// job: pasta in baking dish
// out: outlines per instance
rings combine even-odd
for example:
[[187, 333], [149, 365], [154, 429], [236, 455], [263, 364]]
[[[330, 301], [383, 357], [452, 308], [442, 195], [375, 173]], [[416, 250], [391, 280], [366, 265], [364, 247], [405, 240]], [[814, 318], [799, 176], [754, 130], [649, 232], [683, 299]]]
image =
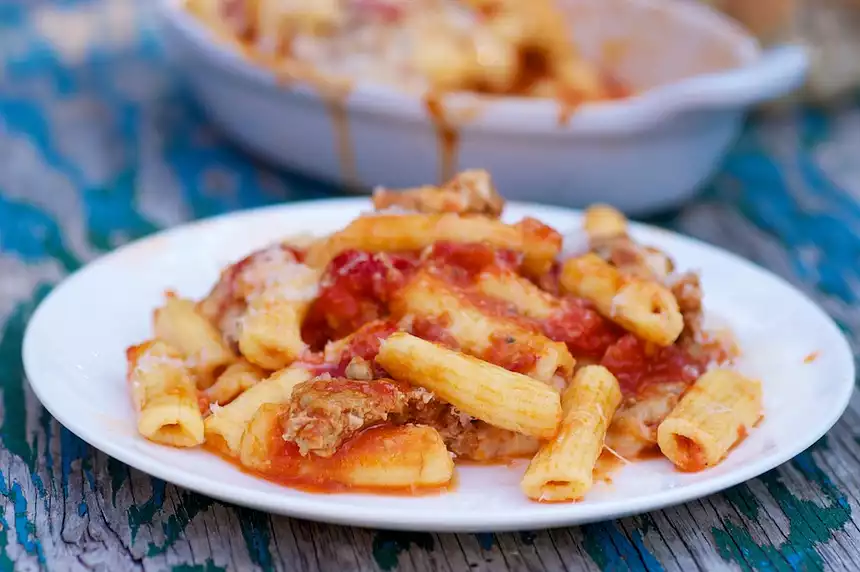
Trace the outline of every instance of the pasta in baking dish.
[[737, 350], [728, 338], [711, 336], [703, 329], [702, 291], [697, 274], [678, 272], [668, 254], [637, 243], [628, 233], [624, 215], [604, 205], [585, 211], [583, 251], [566, 257], [560, 232], [530, 218], [509, 225], [498, 218], [505, 206], [485, 171], [465, 171], [443, 186], [374, 193], [375, 211], [361, 215], [338, 232], [299, 245], [288, 240], [264, 248], [225, 268], [209, 294], [197, 302], [168, 291], [163, 305], [153, 312], [154, 337], [127, 350], [128, 380], [141, 436], [174, 447], [204, 446], [259, 476], [301, 489], [319, 491], [356, 490], [416, 493], [448, 487], [457, 461], [497, 462], [517, 458], [531, 459], [522, 481], [522, 492], [535, 501], [556, 502], [582, 499], [593, 485], [595, 464], [603, 453], [631, 460], [659, 452], [682, 471], [698, 471], [718, 464], [758, 421], [762, 410], [761, 385], [730, 367]]
[[579, 54], [566, 25], [566, 14], [551, 0], [188, 0], [185, 7], [203, 23], [251, 59], [281, 73], [285, 78], [312, 81], [327, 78], [358, 78], [402, 87], [409, 91], [440, 92], [462, 91], [500, 95], [551, 98], [570, 104], [624, 97], [630, 92]]

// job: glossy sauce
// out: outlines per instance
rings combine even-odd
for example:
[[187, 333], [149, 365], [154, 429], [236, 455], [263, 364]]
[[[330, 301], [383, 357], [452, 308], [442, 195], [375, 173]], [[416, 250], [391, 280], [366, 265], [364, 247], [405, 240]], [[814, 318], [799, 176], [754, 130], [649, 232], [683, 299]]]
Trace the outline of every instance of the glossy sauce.
[[375, 254], [349, 249], [335, 257], [328, 265], [322, 277], [320, 291], [309, 312], [308, 326], [305, 330], [305, 339], [313, 346], [319, 346], [321, 340], [315, 335], [323, 331], [322, 339], [340, 339], [354, 332], [366, 323], [385, 318], [387, 314], [387, 303], [395, 292], [404, 284], [416, 267], [415, 257], [407, 254], [403, 255], [384, 253]]
[[317, 89], [326, 105], [331, 120], [338, 159], [342, 184], [350, 188], [357, 188], [360, 184], [357, 172], [354, 149], [352, 141], [347, 101], [351, 90], [351, 86], [334, 88], [330, 85], [318, 84]]
[[439, 164], [438, 184], [442, 184], [453, 178], [458, 169], [459, 161], [460, 133], [456, 126], [452, 125], [446, 113], [441, 96], [437, 94], [428, 94], [424, 100], [425, 108], [433, 126], [437, 141], [437, 148]]
[[820, 352], [818, 351], [814, 351], [805, 356], [804, 360], [803, 360], [805, 364], [810, 364], [817, 360], [820, 356]]
[[681, 381], [691, 383], [704, 373], [709, 360], [707, 356], [695, 357], [685, 350], [677, 346], [658, 347], [643, 341], [630, 334], [626, 334], [608, 349], [600, 362], [616, 376], [624, 395], [634, 395], [650, 384]]
[[[583, 103], [582, 99], [574, 95], [561, 92], [558, 96], [559, 113], [558, 114], [558, 126], [565, 126], [569, 123], [572, 117]], [[604, 101], [609, 101], [623, 99], [630, 97], [634, 92], [618, 80], [607, 73], [602, 73], [602, 80], [605, 90], [605, 96]]]
[[454, 481], [439, 487], [360, 487], [343, 483], [345, 476], [353, 466], [355, 457], [370, 458], [393, 454], [391, 449], [384, 449], [383, 442], [387, 442], [390, 448], [392, 441], [406, 446], [406, 442], [398, 443], [398, 428], [390, 425], [381, 425], [365, 429], [343, 444], [338, 449], [331, 457], [321, 457], [314, 455], [302, 456], [295, 443], [286, 441], [281, 437], [280, 424], [274, 428], [270, 437], [270, 450], [272, 454], [270, 467], [264, 471], [248, 471], [263, 479], [293, 488], [309, 492], [320, 493], [371, 492], [375, 494], [414, 496], [439, 494], [452, 491], [454, 486]]

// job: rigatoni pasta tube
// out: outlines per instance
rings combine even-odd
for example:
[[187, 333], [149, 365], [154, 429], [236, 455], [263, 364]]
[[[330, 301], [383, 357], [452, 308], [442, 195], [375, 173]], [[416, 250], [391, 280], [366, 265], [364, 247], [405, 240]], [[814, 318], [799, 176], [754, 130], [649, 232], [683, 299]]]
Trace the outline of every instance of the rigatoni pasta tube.
[[311, 374], [306, 369], [291, 367], [274, 373], [268, 378], [247, 390], [226, 406], [217, 408], [205, 421], [205, 433], [207, 442], [222, 453], [233, 456], [239, 455], [242, 436], [251, 419], [260, 407], [269, 403], [283, 403], [289, 399], [295, 386], [311, 378]]
[[272, 459], [276, 454], [278, 449], [275, 444], [282, 446], [276, 439], [282, 439], [281, 435], [283, 431], [281, 427], [282, 415], [289, 412], [289, 403], [265, 403], [252, 416], [241, 436], [238, 458], [242, 466], [259, 471], [264, 471], [270, 467]]
[[337, 485], [357, 489], [403, 490], [445, 486], [453, 478], [454, 464], [442, 438], [433, 427], [410, 425], [393, 426], [386, 425], [369, 428], [346, 442], [330, 457], [321, 457], [311, 453], [303, 457], [293, 443], [285, 442], [281, 436], [284, 407], [269, 404], [260, 409], [250, 423], [242, 439], [240, 460], [243, 466], [264, 474], [270, 474], [282, 481], [313, 486], [326, 486]]
[[481, 293], [487, 296], [504, 301], [514, 306], [519, 313], [527, 317], [539, 320], [544, 320], [550, 317], [559, 306], [559, 302], [555, 297], [541, 289], [529, 280], [520, 276], [513, 272], [497, 271], [487, 271], [481, 273], [478, 277], [476, 286]]
[[725, 456], [731, 447], [741, 440], [758, 421], [762, 413], [762, 393], [760, 381], [745, 377], [731, 370], [717, 369], [703, 374], [683, 396], [677, 405], [658, 427], [657, 437], [660, 450], [680, 469], [686, 471], [698, 471], [718, 464]]
[[340, 461], [339, 473], [341, 482], [349, 486], [370, 488], [419, 487], [436, 487], [448, 484], [453, 476], [454, 464], [442, 438], [435, 428], [427, 426], [406, 425], [397, 427], [387, 426], [373, 428], [361, 434], [343, 446]]
[[560, 395], [549, 386], [524, 375], [515, 373], [475, 358], [450, 350], [403, 332], [392, 335], [382, 342], [376, 361], [395, 379], [405, 381], [432, 391], [440, 398], [467, 414], [495, 426], [544, 439], [554, 436], [561, 416]]
[[[401, 290], [391, 304], [392, 314], [399, 316], [412, 316], [432, 319], [445, 324], [444, 328], [463, 352], [479, 357], [501, 366], [509, 365], [510, 357], [522, 352], [535, 358], [533, 363], [519, 371], [544, 382], [550, 382], [557, 373], [563, 378], [569, 379], [576, 363], [565, 344], [551, 340], [542, 334], [521, 326], [511, 320], [487, 314], [461, 296], [444, 282], [426, 273], [419, 273]], [[503, 340], [500, 350], [493, 346], [494, 340]]]
[[684, 381], [648, 384], [638, 390], [635, 397], [625, 400], [616, 412], [605, 437], [605, 446], [623, 458], [631, 459], [657, 449], [657, 427], [671, 412], [690, 385]]
[[521, 482], [521, 488], [528, 497], [534, 500], [553, 502], [579, 500], [593, 485], [593, 469], [602, 449], [606, 430], [622, 398], [618, 380], [603, 366], [586, 366], [578, 371], [562, 397], [563, 419], [558, 433], [555, 438], [543, 445], [531, 462]]
[[588, 236], [590, 241], [598, 241], [625, 235], [627, 232], [627, 219], [621, 212], [611, 206], [600, 204], [596, 204], [587, 208], [584, 214], [583, 224], [583, 228]]
[[297, 262], [286, 262], [275, 275], [268, 277], [267, 283], [260, 292], [252, 295], [245, 314], [241, 322], [239, 337], [239, 347], [242, 354], [251, 362], [266, 369], [275, 370], [285, 367], [297, 359], [307, 347], [301, 336], [301, 327], [305, 316], [318, 290], [319, 272]]
[[153, 316], [155, 336], [178, 350], [191, 370], [195, 374], [197, 386], [204, 390], [212, 384], [218, 371], [235, 360], [235, 355], [223, 340], [220, 332], [201, 314], [197, 311], [195, 302], [168, 294], [164, 306], [156, 309]]
[[137, 428], [141, 435], [152, 441], [176, 447], [191, 447], [201, 444], [205, 438], [203, 420], [198, 403], [196, 387], [192, 376], [185, 366], [180, 352], [161, 340], [153, 340], [127, 349], [128, 371], [128, 381], [131, 387], [133, 403], [137, 412]]
[[642, 338], [661, 346], [671, 345], [677, 339], [684, 327], [684, 321], [676, 299], [666, 287], [656, 282], [625, 275], [616, 268], [593, 253], [566, 260], [563, 266], [560, 281], [564, 290], [592, 302], [600, 314]]
[[239, 395], [264, 379], [267, 375], [266, 371], [243, 359], [227, 367], [212, 386], [204, 391], [210, 402], [223, 406], [231, 402]]
[[497, 220], [480, 216], [464, 216], [448, 213], [444, 214], [415, 214], [370, 216], [358, 218], [340, 232], [334, 234], [327, 240], [314, 245], [309, 249], [306, 259], [309, 265], [323, 267], [342, 251], [353, 249], [374, 252], [409, 251], [421, 250], [439, 241], [466, 243], [483, 242], [497, 248], [513, 250], [524, 254], [524, 267], [533, 273], [539, 274], [548, 270], [561, 247], [561, 236], [545, 236], [551, 229], [529, 218], [516, 225], [508, 225]]

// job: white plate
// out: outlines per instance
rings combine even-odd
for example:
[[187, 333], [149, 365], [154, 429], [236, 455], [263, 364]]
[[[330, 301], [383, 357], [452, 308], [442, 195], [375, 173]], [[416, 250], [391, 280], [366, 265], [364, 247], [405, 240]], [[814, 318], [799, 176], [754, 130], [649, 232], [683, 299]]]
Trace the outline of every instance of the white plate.
[[[23, 357], [29, 382], [44, 405], [60, 422], [89, 443], [122, 461], [162, 479], [226, 501], [301, 518], [381, 528], [444, 531], [494, 531], [571, 525], [651, 510], [710, 494], [756, 476], [784, 462], [811, 445], [835, 423], [847, 405], [854, 383], [854, 365], [848, 344], [834, 323], [807, 298], [778, 278], [741, 259], [704, 244], [658, 229], [635, 225], [636, 237], [671, 252], [681, 267], [702, 270], [707, 310], [735, 329], [746, 353], [741, 369], [763, 379], [766, 414], [761, 425], [716, 468], [692, 475], [675, 472], [668, 461], [655, 460], [629, 465], [614, 476], [612, 484], [598, 484], [581, 504], [543, 505], [527, 501], [517, 486], [524, 467], [459, 467], [459, 483], [455, 491], [438, 496], [412, 498], [355, 494], [323, 495], [290, 490], [250, 476], [217, 457], [200, 450], [177, 450], [155, 445], [138, 436], [126, 384], [124, 349], [151, 336], [150, 311], [161, 302], [163, 290], [173, 287], [186, 296], [204, 296], [223, 266], [286, 234], [333, 232], [370, 206], [365, 199], [352, 199], [293, 204], [217, 218], [178, 228], [135, 243], [106, 256], [73, 275], [51, 293], [34, 314], [25, 335]], [[516, 220], [529, 213], [562, 231], [578, 228], [580, 214], [565, 209], [511, 204], [506, 218]], [[805, 364], [804, 357], [819, 351], [818, 358]]]

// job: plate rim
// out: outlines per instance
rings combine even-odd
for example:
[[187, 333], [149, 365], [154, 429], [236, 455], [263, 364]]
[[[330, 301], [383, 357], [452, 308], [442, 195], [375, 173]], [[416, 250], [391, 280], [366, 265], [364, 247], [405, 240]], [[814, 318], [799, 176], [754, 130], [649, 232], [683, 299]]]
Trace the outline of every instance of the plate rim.
[[[371, 513], [364, 506], [333, 502], [314, 502], [313, 495], [296, 503], [296, 497], [282, 497], [283, 502], [271, 504], [272, 492], [223, 486], [217, 479], [203, 477], [187, 471], [176, 472], [165, 462], [146, 455], [135, 454], [134, 449], [103, 438], [52, 403], [52, 397], [31, 379], [38, 359], [34, 325], [40, 323], [56, 298], [65, 287], [91, 269], [121, 257], [127, 251], [146, 243], [164, 239], [175, 234], [192, 233], [208, 226], [217, 226], [230, 219], [252, 219], [281, 212], [286, 216], [292, 211], [310, 207], [352, 209], [371, 206], [369, 198], [336, 198], [299, 201], [232, 212], [187, 222], [138, 239], [96, 258], [62, 279], [38, 305], [28, 321], [22, 343], [22, 359], [27, 382], [44, 408], [66, 428], [91, 446], [149, 475], [221, 501], [245, 506], [271, 513], [333, 524], [392, 530], [440, 532], [495, 532], [566, 527], [619, 518], [674, 506], [728, 489], [782, 465], [813, 445], [837, 423], [847, 408], [854, 391], [856, 372], [853, 352], [845, 335], [823, 308], [804, 292], [777, 274], [732, 252], [682, 234], [638, 222], [630, 222], [633, 231], [660, 234], [683, 241], [775, 280], [812, 308], [839, 340], [838, 347], [830, 347], [845, 377], [834, 397], [835, 407], [805, 437], [726, 474], [687, 485], [679, 489], [665, 489], [650, 495], [607, 502], [592, 506], [577, 504], [559, 505], [576, 511], [552, 510], [489, 522], [477, 513], [464, 512], [451, 520], [449, 512], [424, 511], [418, 516], [399, 507], [378, 507]], [[508, 207], [534, 213], [549, 212], [580, 217], [582, 210], [542, 204], [510, 201]]]

